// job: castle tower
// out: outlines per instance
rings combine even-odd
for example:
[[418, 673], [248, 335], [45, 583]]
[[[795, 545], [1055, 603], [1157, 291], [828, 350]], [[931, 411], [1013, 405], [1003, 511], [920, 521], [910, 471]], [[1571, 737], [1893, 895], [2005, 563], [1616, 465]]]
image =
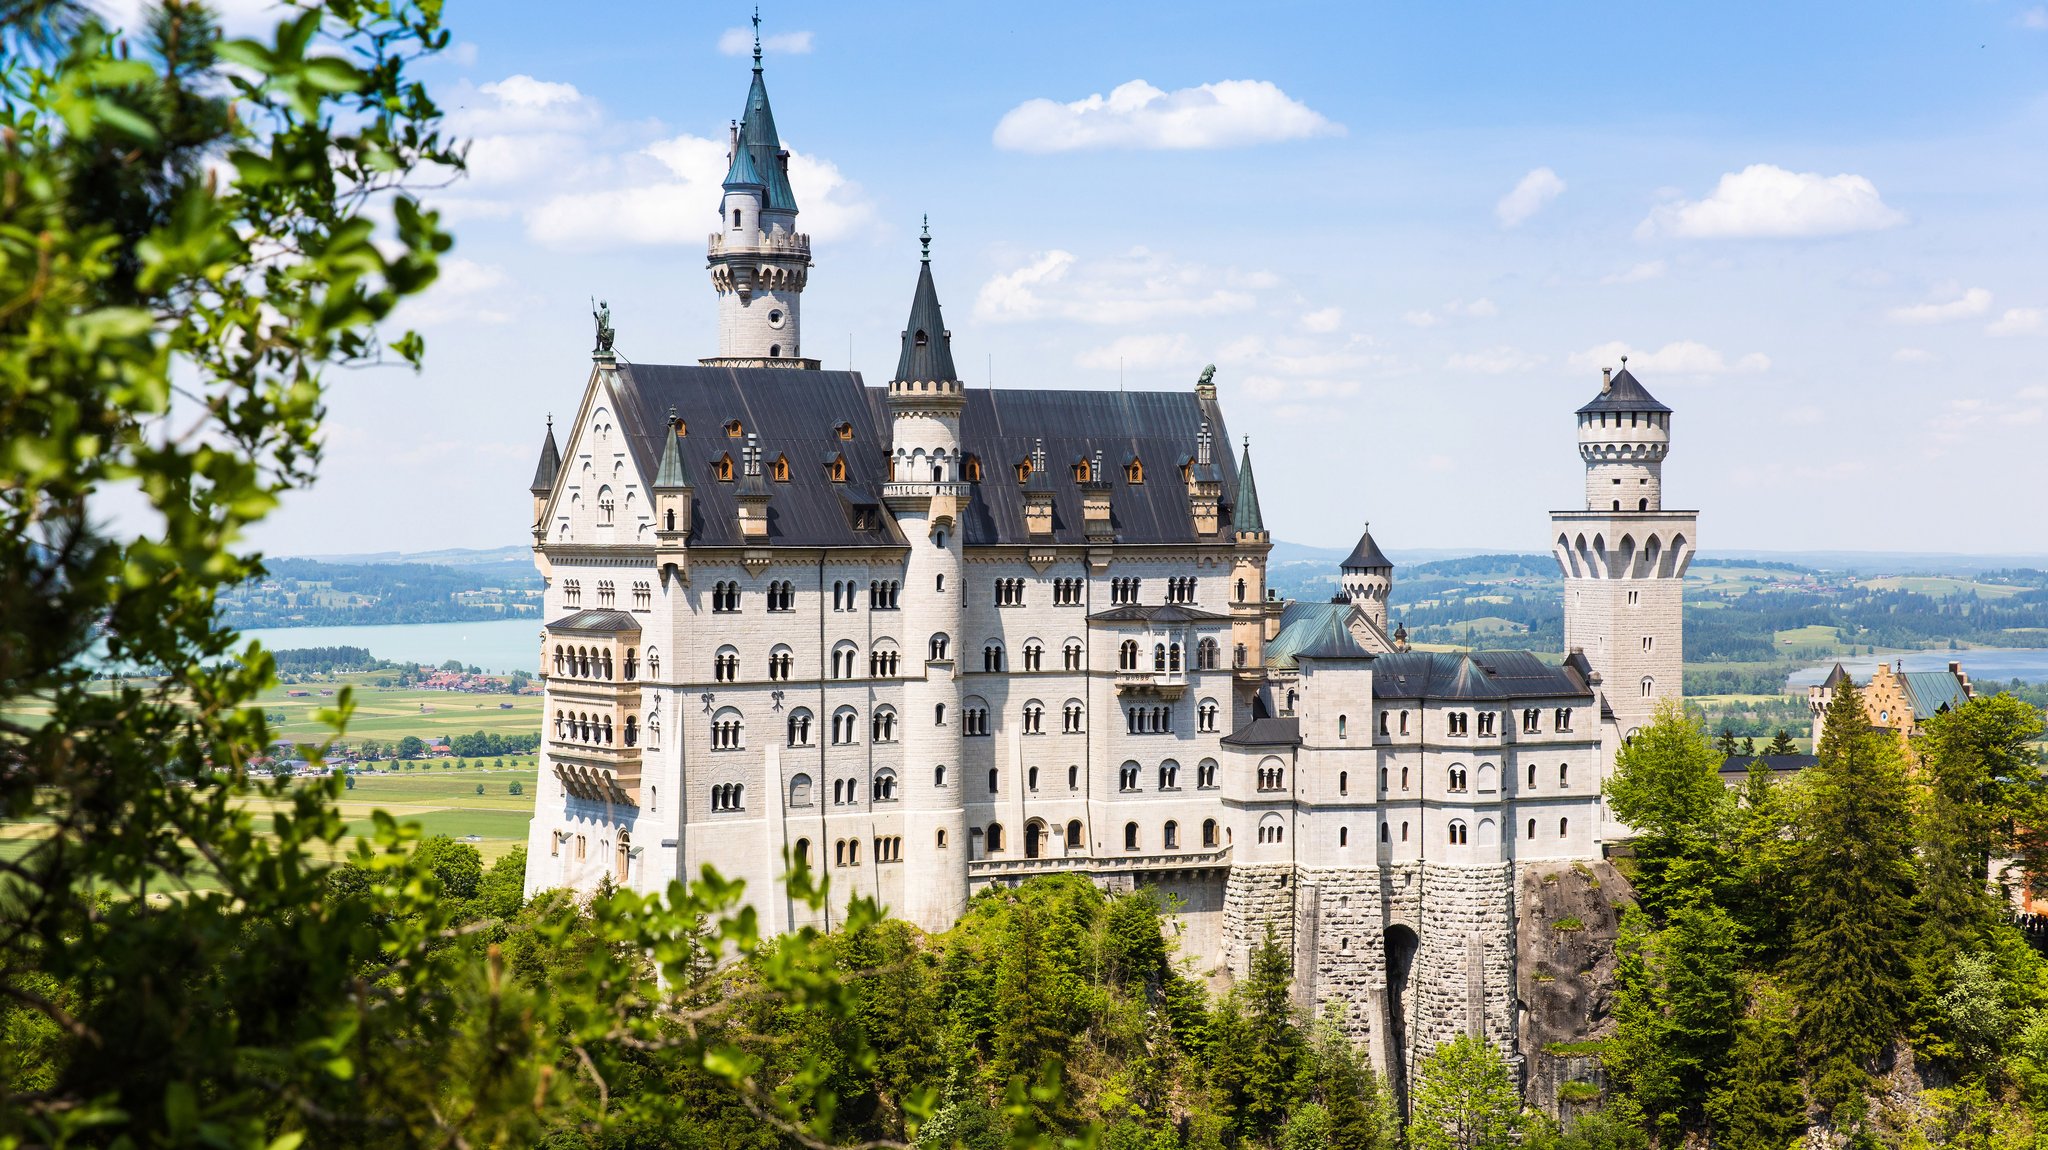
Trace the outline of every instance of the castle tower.
[[1668, 510], [1662, 507], [1661, 467], [1669, 446], [1671, 409], [1651, 396], [1625, 367], [1618, 374], [1604, 370], [1601, 393], [1577, 411], [1579, 450], [1586, 469], [1585, 509], [1552, 512], [1553, 547], [1563, 572], [1566, 651], [1580, 651], [1600, 679], [1600, 689], [1622, 739], [1646, 724], [1659, 700], [1682, 697], [1682, 579], [1696, 548], [1697, 512]]
[[547, 430], [530, 490], [533, 500], [534, 532], [537, 539], [545, 535], [545, 528], [541, 521], [560, 470], [561, 458], [554, 431], [551, 414], [547, 422]]
[[1238, 491], [1232, 507], [1232, 537], [1235, 547], [1232, 574], [1233, 663], [1240, 683], [1252, 687], [1263, 678], [1264, 644], [1276, 631], [1280, 604], [1268, 604], [1265, 582], [1267, 557], [1271, 549], [1271, 536], [1264, 527], [1246, 438], [1238, 473]]
[[929, 264], [930, 235], [926, 228], [918, 280], [896, 371], [887, 388], [892, 422], [891, 476], [882, 493], [909, 543], [903, 590], [904, 642], [914, 653], [923, 647], [923, 675], [912, 674], [904, 684], [904, 916], [927, 931], [949, 928], [966, 905], [968, 845], [964, 804], [966, 782], [960, 759], [961, 699], [957, 660], [965, 647], [961, 520], [970, 491], [961, 474], [960, 422], [966, 394], [957, 375]]
[[788, 178], [789, 154], [780, 144], [764, 83], [757, 14], [752, 84], [742, 119], [734, 126], [718, 230], [710, 234], [707, 262], [718, 299], [719, 354], [699, 361], [708, 366], [769, 366], [818, 368], [818, 361], [801, 358], [801, 296], [811, 264], [809, 237], [796, 231], [797, 206]]
[[1380, 549], [1370, 532], [1369, 522], [1353, 550], [1340, 566], [1341, 584], [1345, 595], [1351, 603], [1363, 609], [1383, 635], [1387, 629], [1387, 602], [1391, 591], [1393, 564]]

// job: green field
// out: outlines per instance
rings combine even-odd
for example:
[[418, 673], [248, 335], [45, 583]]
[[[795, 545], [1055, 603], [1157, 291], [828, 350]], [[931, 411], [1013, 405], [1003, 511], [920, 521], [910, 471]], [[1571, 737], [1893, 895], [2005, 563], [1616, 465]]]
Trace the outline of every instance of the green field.
[[[410, 734], [426, 739], [480, 731], [504, 735], [538, 732], [543, 714], [539, 695], [479, 694], [374, 686], [375, 680], [388, 674], [366, 673], [331, 676], [272, 688], [261, 695], [258, 704], [272, 716], [282, 715], [278, 737], [298, 741], [323, 739], [328, 729], [315, 718], [319, 712], [335, 706], [342, 686], [354, 687], [355, 712], [348, 725], [347, 741], [375, 738], [386, 743]], [[296, 698], [290, 692], [309, 692]]]
[[2017, 594], [2025, 588], [2013, 585], [1983, 583], [1957, 578], [1938, 576], [1893, 576], [1860, 580], [1860, 585], [1877, 590], [1903, 590], [1931, 596], [1974, 594], [1983, 598], [2005, 598]]
[[1781, 648], [1801, 649], [1806, 648], [1834, 648], [1841, 645], [1838, 628], [1832, 626], [1812, 625], [1806, 627], [1775, 632], [1774, 643]]

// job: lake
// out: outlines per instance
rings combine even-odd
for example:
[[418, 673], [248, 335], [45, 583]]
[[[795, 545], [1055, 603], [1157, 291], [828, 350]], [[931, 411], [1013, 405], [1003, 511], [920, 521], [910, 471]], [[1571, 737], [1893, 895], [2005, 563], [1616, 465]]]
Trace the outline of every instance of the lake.
[[[1903, 661], [1905, 671], [1943, 671], [1950, 661], [1959, 661], [1973, 681], [2006, 683], [2015, 678], [2031, 683], [2048, 682], [2048, 648], [1982, 648], [1957, 651], [1923, 651], [1885, 657], [1866, 656], [1840, 659], [1840, 663], [1855, 679], [1866, 680], [1880, 662]], [[1791, 674], [1788, 680], [1788, 690], [1798, 691], [1821, 682], [1832, 670], [1835, 660], [1809, 666]]]
[[537, 670], [541, 621], [535, 618], [484, 622], [257, 628], [240, 632], [244, 640], [259, 640], [268, 650], [340, 646], [365, 647], [375, 658], [437, 665], [452, 658], [494, 674]]

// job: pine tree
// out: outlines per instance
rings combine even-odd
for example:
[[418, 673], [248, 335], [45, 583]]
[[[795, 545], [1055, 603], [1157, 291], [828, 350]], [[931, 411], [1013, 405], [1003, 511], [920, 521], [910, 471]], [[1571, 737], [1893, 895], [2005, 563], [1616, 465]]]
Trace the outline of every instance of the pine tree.
[[1615, 1034], [1607, 1041], [1602, 1059], [1613, 1083], [1643, 1114], [1648, 1125], [1667, 1139], [1676, 1139], [1681, 1127], [1679, 1111], [1683, 1104], [1682, 1070], [1672, 1034], [1673, 1025], [1664, 1010], [1655, 973], [1654, 926], [1642, 908], [1630, 905], [1623, 910], [1615, 946], [1614, 1001]]
[[1303, 1069], [1305, 1040], [1293, 1010], [1291, 998], [1292, 966], [1290, 953], [1278, 944], [1269, 925], [1264, 940], [1253, 952], [1250, 975], [1243, 988], [1247, 1021], [1257, 1041], [1247, 1054], [1244, 1117], [1247, 1130], [1269, 1137], [1285, 1121]]
[[1806, 1104], [1801, 1088], [1790, 1004], [1783, 992], [1760, 978], [1750, 986], [1748, 1011], [1737, 1025], [1728, 1068], [1707, 1107], [1715, 1146], [1727, 1150], [1785, 1150], [1805, 1124]]
[[1724, 725], [1713, 741], [1714, 749], [1724, 757], [1734, 757], [1738, 752], [1735, 734], [1730, 726]]
[[1434, 1049], [1421, 1066], [1408, 1129], [1408, 1141], [1413, 1150], [1509, 1150], [1516, 1145], [1521, 1130], [1520, 1102], [1504, 1059], [1490, 1043], [1467, 1034]]
[[1982, 946], [1999, 913], [1998, 903], [1988, 890], [1989, 859], [2010, 847], [2005, 828], [2038, 819], [2040, 792], [2038, 756], [2031, 745], [2043, 730], [2040, 711], [2008, 694], [1974, 698], [1954, 710], [1928, 717], [1917, 745], [1924, 788], [1921, 799], [1920, 906], [1924, 919], [1925, 952], [1947, 955]]
[[1894, 734], [1872, 731], [1856, 687], [1845, 682], [1831, 703], [1799, 830], [1792, 952], [1786, 970], [1786, 986], [1800, 1006], [1797, 1033], [1817, 1101], [1830, 1110], [1860, 1098], [1869, 1083], [1869, 1067], [1898, 1035], [1909, 982], [1913, 870], [1910, 810], [1902, 747]]
[[1336, 1150], [1377, 1150], [1394, 1145], [1394, 1125], [1388, 1101], [1365, 1050], [1345, 1036], [1342, 1006], [1333, 1008], [1317, 1022], [1311, 1056], [1314, 1093], [1329, 1117], [1328, 1143]]
[[1770, 968], [1783, 958], [1790, 941], [1789, 910], [1792, 902], [1794, 826], [1803, 785], [1797, 778], [1782, 782], [1761, 762], [1752, 762], [1740, 794], [1733, 843], [1734, 876], [1725, 904], [1741, 926], [1741, 938], [1753, 962]]
[[1736, 921], [1724, 910], [1712, 905], [1691, 905], [1675, 911], [1660, 940], [1657, 969], [1669, 1025], [1668, 1035], [1675, 1057], [1683, 1119], [1692, 1125], [1706, 1100], [1710, 1083], [1720, 1075], [1741, 1005]]
[[1798, 753], [1794, 739], [1787, 730], [1779, 729], [1766, 749], [1766, 754], [1774, 756], [1783, 755], [1790, 755]]
[[1652, 722], [1624, 745], [1618, 754], [1615, 772], [1606, 787], [1614, 816], [1635, 829], [1636, 873], [1632, 878], [1642, 905], [1660, 915], [1688, 899], [1711, 896], [1727, 876], [1726, 842], [1735, 801], [1718, 776], [1726, 756], [1709, 742], [1700, 721], [1687, 716], [1675, 700], [1659, 704]]

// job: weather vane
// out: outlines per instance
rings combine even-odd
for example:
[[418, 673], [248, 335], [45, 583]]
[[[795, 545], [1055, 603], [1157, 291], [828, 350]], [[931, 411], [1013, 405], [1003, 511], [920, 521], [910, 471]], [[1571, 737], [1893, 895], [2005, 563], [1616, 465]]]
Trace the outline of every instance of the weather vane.
[[929, 250], [931, 241], [929, 227], [928, 213], [923, 216], [921, 237], [922, 255], [923, 262], [929, 262]]
[[754, 48], [753, 57], [758, 69], [762, 59], [762, 47], [760, 31], [761, 21], [758, 7], [756, 5], [752, 19], [754, 30]]

